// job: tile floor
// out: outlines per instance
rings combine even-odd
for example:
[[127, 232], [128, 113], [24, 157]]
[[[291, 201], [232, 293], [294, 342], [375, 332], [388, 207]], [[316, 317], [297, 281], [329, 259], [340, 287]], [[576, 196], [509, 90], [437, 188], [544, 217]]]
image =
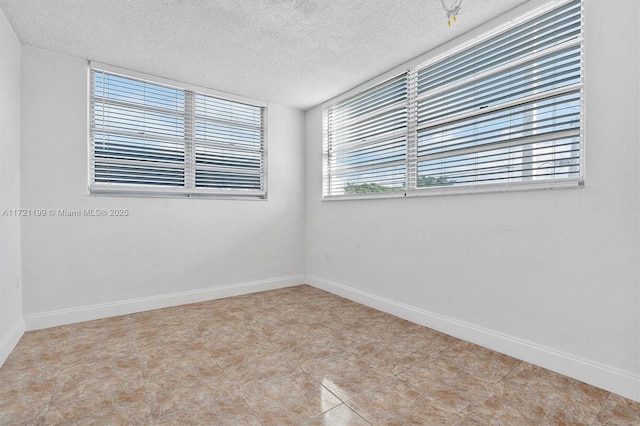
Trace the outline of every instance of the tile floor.
[[26, 333], [0, 370], [0, 425], [25, 424], [100, 424], [292, 425], [406, 425], [439, 424], [480, 425], [563, 425], [640, 424], [640, 405], [622, 397], [517, 360], [456, 339], [308, 286], [301, 286], [111, 318]]

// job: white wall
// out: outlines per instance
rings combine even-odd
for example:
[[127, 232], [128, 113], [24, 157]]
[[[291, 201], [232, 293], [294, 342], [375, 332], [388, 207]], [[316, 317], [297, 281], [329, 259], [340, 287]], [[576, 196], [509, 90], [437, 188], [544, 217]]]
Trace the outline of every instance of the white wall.
[[[322, 124], [320, 107], [306, 113], [307, 245], [307, 271], [309, 283], [608, 389], [640, 401], [639, 211], [638, 44], [638, 0], [618, 0], [615, 5], [597, 0], [586, 0], [586, 188], [578, 189], [349, 201], [321, 201]], [[519, 10], [531, 8], [533, 1]]]
[[304, 117], [300, 111], [272, 104], [268, 108], [268, 200], [212, 200], [118, 197], [88, 195], [87, 61], [25, 46], [22, 52], [22, 203], [25, 208], [60, 209], [129, 209], [129, 217], [48, 217], [26, 218], [22, 224], [22, 253], [25, 320], [29, 329], [158, 307], [300, 283], [304, 281], [304, 238], [302, 141]]
[[17, 281], [20, 275], [20, 218], [7, 211], [20, 208], [20, 45], [3, 12], [0, 11], [0, 71], [0, 366], [4, 361], [24, 331], [24, 323], [22, 319], [22, 311], [21, 290]]

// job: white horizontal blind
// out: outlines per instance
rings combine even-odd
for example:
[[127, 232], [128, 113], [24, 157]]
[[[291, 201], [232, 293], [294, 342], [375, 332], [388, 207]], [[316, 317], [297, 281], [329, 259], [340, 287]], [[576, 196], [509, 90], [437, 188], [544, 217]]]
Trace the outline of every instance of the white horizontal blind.
[[576, 178], [580, 176], [581, 92], [581, 2], [575, 0], [464, 50], [418, 71], [417, 187]]
[[195, 94], [195, 150], [196, 166], [195, 185], [199, 188], [224, 188], [228, 187], [259, 190], [262, 186], [263, 152], [262, 108], [204, 95]]
[[[481, 187], [487, 184], [512, 185], [572, 182], [577, 185], [581, 182], [582, 122], [582, 5], [581, 0], [572, 0], [513, 25], [501, 32], [480, 38], [472, 45], [409, 70], [407, 74], [417, 76], [407, 81], [404, 75], [327, 108], [326, 124], [325, 196], [347, 196], [375, 192], [404, 191], [408, 194], [430, 191], [437, 187]], [[403, 97], [396, 100], [398, 108], [403, 103], [403, 121], [394, 121], [393, 138], [389, 137], [396, 144], [372, 145], [371, 135], [356, 130], [362, 121], [368, 128], [379, 129], [389, 122], [392, 108], [374, 103], [360, 114], [354, 105], [361, 105], [367, 97], [382, 96], [386, 87], [402, 78]], [[393, 182], [360, 172], [382, 158], [396, 167]], [[356, 149], [369, 146], [383, 148], [387, 151], [364, 151], [359, 157]], [[350, 182], [356, 182], [359, 191], [348, 192]]]
[[90, 127], [91, 145], [91, 192], [122, 192], [189, 195], [209, 195], [264, 196], [265, 166], [264, 107], [246, 104], [113, 73], [91, 69], [91, 123]]
[[325, 196], [377, 192], [405, 191], [407, 120], [407, 76], [403, 74], [328, 108], [328, 137], [325, 149], [325, 157], [328, 164], [328, 173], [325, 177]]

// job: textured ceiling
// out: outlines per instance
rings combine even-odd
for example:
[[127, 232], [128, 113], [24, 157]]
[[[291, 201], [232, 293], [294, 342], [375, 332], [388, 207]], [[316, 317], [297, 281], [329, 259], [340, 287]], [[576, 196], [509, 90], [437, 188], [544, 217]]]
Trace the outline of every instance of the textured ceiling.
[[[0, 7], [23, 44], [254, 98], [283, 104], [302, 109], [308, 109], [454, 38], [527, 1], [525, 0], [464, 0], [458, 22], [448, 28], [441, 0], [0, 0]], [[455, 0], [445, 0], [449, 5]]]

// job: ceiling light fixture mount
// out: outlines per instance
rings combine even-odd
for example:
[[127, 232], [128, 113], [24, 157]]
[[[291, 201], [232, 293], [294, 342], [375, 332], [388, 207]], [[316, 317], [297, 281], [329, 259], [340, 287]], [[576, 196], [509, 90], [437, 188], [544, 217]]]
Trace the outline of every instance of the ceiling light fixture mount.
[[441, 0], [442, 5], [444, 9], [447, 14], [448, 21], [447, 22], [450, 27], [452, 22], [457, 22], [457, 15], [459, 15], [461, 10], [461, 6], [462, 0], [454, 0], [451, 6], [446, 6], [445, 0]]

